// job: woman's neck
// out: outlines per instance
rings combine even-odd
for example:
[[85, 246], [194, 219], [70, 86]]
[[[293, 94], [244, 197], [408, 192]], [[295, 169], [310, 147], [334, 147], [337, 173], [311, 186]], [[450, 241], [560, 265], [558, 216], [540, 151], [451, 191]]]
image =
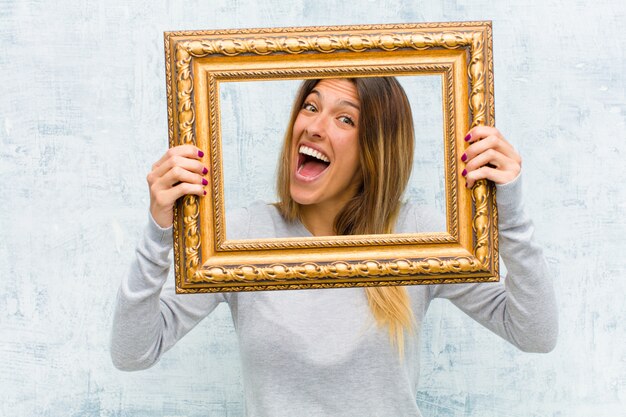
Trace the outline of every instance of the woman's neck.
[[314, 236], [332, 236], [337, 234], [334, 227], [335, 218], [343, 206], [336, 206], [328, 204], [317, 204], [313, 205], [302, 205], [300, 211], [301, 220], [306, 229]]
[[314, 236], [333, 236], [337, 235], [335, 228], [335, 221], [338, 215], [353, 197], [357, 194], [358, 186], [357, 185], [345, 190], [342, 195], [335, 198], [323, 200], [314, 204], [304, 205], [300, 205], [300, 219], [307, 230]]

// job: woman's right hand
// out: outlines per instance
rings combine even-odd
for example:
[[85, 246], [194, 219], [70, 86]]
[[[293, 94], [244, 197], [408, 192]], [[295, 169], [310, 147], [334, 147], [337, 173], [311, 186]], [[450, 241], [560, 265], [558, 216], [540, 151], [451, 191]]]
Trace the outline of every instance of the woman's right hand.
[[182, 196], [189, 194], [200, 196], [207, 195], [203, 187], [209, 183], [204, 177], [209, 171], [202, 163], [201, 159], [205, 154], [197, 147], [190, 145], [181, 145], [168, 150], [159, 161], [154, 164], [151, 171], [147, 176], [150, 192], [150, 212], [157, 224], [163, 228], [169, 228], [173, 223], [173, 209], [175, 201]]

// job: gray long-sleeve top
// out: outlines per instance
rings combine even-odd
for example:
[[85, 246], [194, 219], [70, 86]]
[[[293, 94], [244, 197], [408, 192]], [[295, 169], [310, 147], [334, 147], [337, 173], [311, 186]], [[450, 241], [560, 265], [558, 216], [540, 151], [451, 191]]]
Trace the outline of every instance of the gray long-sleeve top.
[[[111, 354], [115, 366], [124, 370], [136, 370], [148, 368], [222, 301], [229, 304], [240, 347], [246, 414], [250, 416], [421, 416], [416, 401], [419, 373], [419, 332], [430, 301], [434, 298], [447, 298], [478, 322], [524, 351], [545, 352], [555, 347], [557, 332], [557, 310], [551, 280], [541, 251], [532, 239], [533, 225], [522, 209], [521, 182], [519, 178], [497, 189], [500, 252], [508, 272], [505, 280], [497, 283], [407, 286], [416, 323], [416, 335], [407, 342], [403, 360], [390, 343], [387, 329], [377, 326], [369, 309], [364, 290], [360, 288], [288, 291], [176, 295], [173, 282], [166, 282], [171, 263], [172, 230], [159, 228], [151, 219], [139, 244], [129, 274], [120, 284], [112, 331]], [[237, 218], [228, 236], [233, 238], [264, 237], [294, 237], [310, 235], [300, 223], [287, 224], [273, 206], [259, 204], [234, 214]], [[407, 206], [402, 211], [395, 228], [398, 233], [432, 230], [432, 219], [425, 219], [419, 210]]]

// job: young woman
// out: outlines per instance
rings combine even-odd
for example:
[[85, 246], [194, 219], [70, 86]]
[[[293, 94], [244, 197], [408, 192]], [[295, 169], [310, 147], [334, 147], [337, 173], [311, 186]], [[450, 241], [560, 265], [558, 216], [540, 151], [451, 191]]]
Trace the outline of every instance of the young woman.
[[[532, 241], [533, 226], [521, 207], [520, 156], [494, 127], [476, 127], [466, 134], [468, 146], [460, 161], [469, 188], [479, 179], [489, 179], [497, 184], [501, 254], [509, 274], [499, 283], [396, 287], [184, 295], [175, 295], [173, 283], [166, 281], [171, 262], [173, 207], [176, 199], [186, 194], [204, 195], [206, 169], [201, 150], [189, 145], [170, 149], [153, 167], [147, 179], [150, 186], [150, 218], [130, 273], [120, 285], [113, 327], [111, 352], [114, 364], [122, 370], [147, 369], [222, 301], [229, 304], [239, 341], [247, 416], [421, 416], [416, 403], [419, 368], [419, 333], [428, 305], [433, 298], [447, 298], [477, 321], [524, 351], [550, 351], [556, 342], [557, 318], [553, 290], [540, 249]], [[413, 130], [410, 108], [401, 86], [392, 78], [306, 80], [298, 93], [285, 139], [278, 176], [279, 202], [275, 205], [257, 204], [233, 214], [233, 227], [226, 233], [232, 238], [286, 237], [428, 231], [433, 221], [413, 205], [400, 202], [412, 165]]]

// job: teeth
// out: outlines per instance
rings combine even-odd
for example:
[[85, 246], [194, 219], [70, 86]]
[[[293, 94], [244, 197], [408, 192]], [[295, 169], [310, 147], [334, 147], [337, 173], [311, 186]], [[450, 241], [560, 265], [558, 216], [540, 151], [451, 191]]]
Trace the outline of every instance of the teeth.
[[330, 162], [328, 158], [324, 155], [318, 151], [307, 146], [302, 145], [299, 149], [299, 153], [314, 157], [318, 159], [328, 163]]

